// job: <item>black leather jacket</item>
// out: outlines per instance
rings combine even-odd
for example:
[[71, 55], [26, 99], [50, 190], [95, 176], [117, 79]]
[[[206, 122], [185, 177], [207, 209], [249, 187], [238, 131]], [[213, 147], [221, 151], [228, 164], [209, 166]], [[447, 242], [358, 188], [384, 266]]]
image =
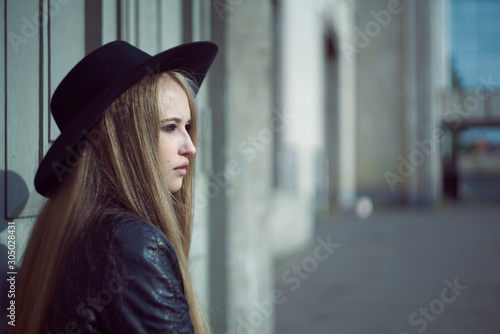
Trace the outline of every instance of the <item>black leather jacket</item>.
[[70, 247], [69, 255], [63, 264], [57, 279], [53, 300], [49, 308], [44, 327], [46, 333], [193, 333], [193, 327], [189, 313], [189, 307], [185, 298], [178, 260], [173, 246], [162, 231], [153, 225], [135, 218], [125, 218], [114, 215], [108, 217], [95, 229], [87, 233]]

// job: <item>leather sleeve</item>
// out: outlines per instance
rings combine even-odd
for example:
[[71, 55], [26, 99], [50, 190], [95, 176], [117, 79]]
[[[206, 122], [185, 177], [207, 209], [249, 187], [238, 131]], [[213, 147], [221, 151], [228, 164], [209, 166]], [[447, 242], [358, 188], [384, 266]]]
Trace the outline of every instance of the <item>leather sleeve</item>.
[[189, 307], [183, 292], [183, 285], [178, 261], [174, 247], [163, 233], [156, 226], [137, 220], [128, 220], [120, 223], [113, 233], [110, 251], [111, 257], [115, 262], [112, 271], [107, 270], [104, 280], [106, 287], [96, 296], [102, 307], [101, 318], [103, 326], [109, 333], [193, 333], [193, 328], [189, 313]]

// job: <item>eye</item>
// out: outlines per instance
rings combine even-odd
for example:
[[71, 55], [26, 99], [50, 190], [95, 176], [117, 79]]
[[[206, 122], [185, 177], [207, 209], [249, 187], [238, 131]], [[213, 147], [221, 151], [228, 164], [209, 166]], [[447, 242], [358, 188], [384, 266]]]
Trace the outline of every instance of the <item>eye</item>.
[[191, 131], [191, 124], [186, 124], [185, 128], [188, 133]]
[[163, 126], [161, 129], [166, 132], [173, 132], [177, 127], [177, 125], [175, 124], [170, 124]]

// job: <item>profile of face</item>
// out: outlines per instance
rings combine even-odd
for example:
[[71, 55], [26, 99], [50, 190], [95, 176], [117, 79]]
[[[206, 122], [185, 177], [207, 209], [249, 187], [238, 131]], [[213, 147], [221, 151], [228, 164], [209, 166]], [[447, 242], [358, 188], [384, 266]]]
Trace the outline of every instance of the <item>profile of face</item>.
[[159, 137], [159, 154], [163, 172], [169, 191], [174, 193], [180, 190], [183, 183], [183, 179], [186, 174], [189, 163], [188, 157], [195, 154], [196, 150], [189, 133], [191, 121], [191, 112], [187, 95], [182, 87], [173, 79], [169, 75], [164, 75], [160, 81], [159, 89], [160, 115], [161, 129]]

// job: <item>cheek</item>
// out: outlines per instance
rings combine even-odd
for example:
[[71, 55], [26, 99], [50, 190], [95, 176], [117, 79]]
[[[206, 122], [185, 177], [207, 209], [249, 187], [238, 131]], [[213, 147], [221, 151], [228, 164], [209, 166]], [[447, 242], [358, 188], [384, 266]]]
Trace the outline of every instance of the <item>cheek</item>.
[[172, 146], [172, 143], [168, 139], [163, 136], [160, 137], [159, 150], [161, 160], [164, 165], [170, 163], [174, 160], [175, 156], [175, 150]]

